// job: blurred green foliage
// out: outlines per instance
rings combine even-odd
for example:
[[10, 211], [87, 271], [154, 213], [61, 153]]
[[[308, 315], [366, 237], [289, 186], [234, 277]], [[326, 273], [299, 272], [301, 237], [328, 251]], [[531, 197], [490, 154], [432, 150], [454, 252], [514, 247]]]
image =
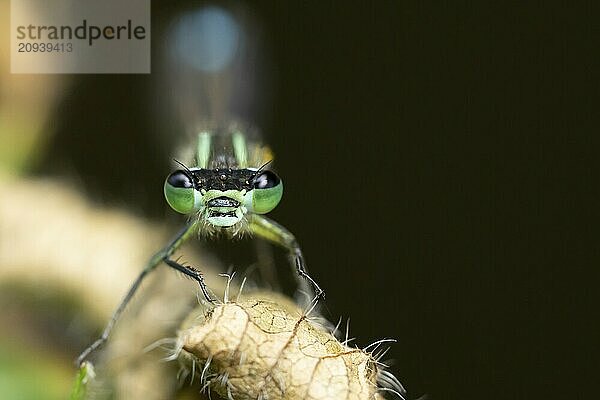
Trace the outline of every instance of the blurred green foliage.
[[66, 368], [61, 368], [61, 364], [56, 362], [55, 358], [30, 346], [26, 343], [15, 343], [13, 338], [0, 338], [0, 398], [15, 400], [56, 400], [65, 398], [65, 393], [68, 393], [72, 377], [72, 371]]

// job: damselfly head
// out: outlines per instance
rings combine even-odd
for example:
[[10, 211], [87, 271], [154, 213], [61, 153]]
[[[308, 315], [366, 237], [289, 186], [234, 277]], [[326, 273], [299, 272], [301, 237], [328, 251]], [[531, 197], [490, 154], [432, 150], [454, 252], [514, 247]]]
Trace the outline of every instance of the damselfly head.
[[247, 168], [243, 169], [205, 169], [201, 168], [177, 170], [168, 176], [164, 186], [165, 197], [170, 206], [176, 211], [183, 214], [197, 214], [209, 224], [215, 227], [225, 228], [234, 226], [243, 220], [247, 213], [265, 214], [274, 209], [281, 199], [283, 192], [283, 185], [281, 180], [273, 171]]

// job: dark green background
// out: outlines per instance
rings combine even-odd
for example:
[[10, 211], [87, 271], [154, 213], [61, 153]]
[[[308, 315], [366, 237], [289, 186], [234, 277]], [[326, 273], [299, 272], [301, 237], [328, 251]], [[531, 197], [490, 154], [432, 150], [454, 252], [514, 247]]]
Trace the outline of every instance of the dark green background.
[[[247, 4], [263, 22], [275, 70], [273, 102], [261, 127], [277, 154], [276, 167], [286, 183], [284, 200], [272, 215], [299, 237], [313, 274], [325, 289], [331, 319], [351, 315], [351, 332], [362, 346], [382, 337], [398, 338], [388, 355], [396, 360], [392, 369], [414, 397], [428, 392], [431, 399], [496, 399], [571, 398], [581, 390], [569, 378], [587, 379], [579, 370], [581, 362], [585, 345], [579, 338], [587, 326], [574, 322], [558, 322], [557, 316], [576, 314], [587, 291], [579, 289], [585, 247], [576, 237], [590, 226], [586, 219], [587, 186], [581, 184], [592, 172], [585, 164], [593, 157], [592, 146], [578, 136], [591, 130], [591, 117], [598, 105], [583, 95], [592, 70], [599, 67], [591, 58], [598, 48], [587, 44], [593, 33], [592, 24], [566, 5], [558, 8], [545, 3], [447, 2], [432, 4], [420, 2], [258, 2]], [[163, 180], [170, 170], [171, 151], [148, 139], [156, 128], [148, 108], [152, 76], [76, 76], [75, 86], [56, 112], [54, 142], [37, 172], [53, 173], [76, 170], [86, 190], [102, 202], [125, 204], [141, 213], [159, 219], [169, 214], [161, 193]], [[166, 20], [178, 10], [169, 2], [153, 2], [153, 38], [160, 36]], [[577, 12], [591, 13], [585, 4]]]

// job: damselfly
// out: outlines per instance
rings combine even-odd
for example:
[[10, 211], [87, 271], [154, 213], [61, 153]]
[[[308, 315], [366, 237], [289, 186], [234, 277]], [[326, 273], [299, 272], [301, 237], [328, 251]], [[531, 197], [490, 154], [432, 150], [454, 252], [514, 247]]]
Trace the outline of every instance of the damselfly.
[[[314, 288], [316, 300], [324, 294], [321, 288], [307, 273], [302, 252], [294, 235], [283, 226], [264, 216], [278, 205], [283, 195], [283, 183], [279, 176], [269, 168], [272, 158], [270, 150], [248, 135], [248, 129], [237, 123], [223, 122], [223, 118], [212, 116], [211, 123], [194, 132], [194, 164], [188, 165], [179, 162], [179, 168], [167, 176], [164, 186], [165, 198], [173, 210], [190, 216], [188, 223], [165, 247], [153, 256], [134, 282], [111, 318], [100, 337], [78, 357], [79, 365], [96, 349], [106, 341], [114, 325], [146, 276], [163, 262], [170, 267], [197, 281], [206, 301], [215, 302], [204, 282], [203, 275], [194, 267], [183, 265], [172, 258], [173, 253], [187, 240], [199, 236], [207, 237], [213, 234], [223, 234], [231, 238], [246, 234], [265, 239], [286, 249], [299, 278], [307, 280]], [[200, 74], [189, 81], [202, 81], [205, 87], [210, 87], [207, 76], [214, 81], [221, 79], [223, 74], [219, 71], [215, 73], [211, 75]], [[206, 25], [205, 14], [199, 14], [199, 20]], [[176, 93], [185, 98], [183, 89]], [[222, 30], [223, 20], [217, 27]], [[185, 101], [188, 108], [192, 101]], [[202, 34], [207, 35], [206, 26]], [[192, 97], [200, 97], [197, 92]]]

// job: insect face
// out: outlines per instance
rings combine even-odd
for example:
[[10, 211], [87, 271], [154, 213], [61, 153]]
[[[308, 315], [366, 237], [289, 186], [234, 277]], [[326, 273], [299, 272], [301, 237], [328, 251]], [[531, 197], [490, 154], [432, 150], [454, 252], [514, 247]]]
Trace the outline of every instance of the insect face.
[[280, 178], [272, 171], [260, 171], [253, 169], [189, 169], [174, 171], [167, 179], [164, 186], [165, 197], [170, 206], [176, 211], [184, 214], [199, 213], [201, 218], [211, 225], [217, 227], [230, 227], [240, 222], [248, 212], [260, 214], [264, 214], [274, 209], [281, 199], [283, 192], [283, 185]]

